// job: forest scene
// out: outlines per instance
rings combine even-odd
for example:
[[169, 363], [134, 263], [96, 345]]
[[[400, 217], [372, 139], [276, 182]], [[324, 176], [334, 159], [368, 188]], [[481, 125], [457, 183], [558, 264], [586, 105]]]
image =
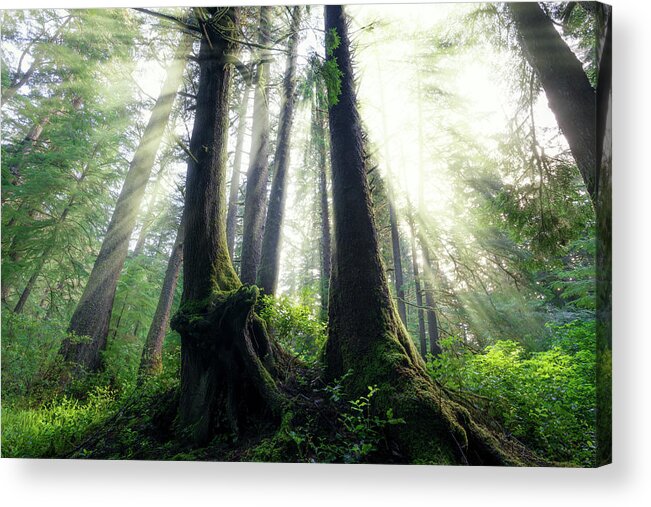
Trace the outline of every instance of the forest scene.
[[611, 462], [611, 8], [596, 2], [493, 3], [2, 10], [1, 61], [2, 271], [1, 275], [2, 457], [37, 458], [592, 467]]

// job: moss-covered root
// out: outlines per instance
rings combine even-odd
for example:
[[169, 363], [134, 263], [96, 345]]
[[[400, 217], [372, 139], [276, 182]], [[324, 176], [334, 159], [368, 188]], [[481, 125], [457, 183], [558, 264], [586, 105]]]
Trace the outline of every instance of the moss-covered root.
[[518, 466], [539, 466], [545, 464], [519, 443], [504, 436], [480, 424], [467, 409], [449, 398], [443, 390], [421, 375], [419, 371], [411, 369], [399, 369], [390, 383], [385, 384], [384, 394], [381, 398], [380, 410], [393, 409], [395, 415], [404, 419], [405, 425], [391, 427], [393, 434], [389, 437], [397, 441], [403, 453], [411, 463]]
[[195, 445], [204, 444], [217, 433], [229, 432], [236, 436], [245, 429], [261, 421], [279, 420], [282, 409], [282, 397], [275, 382], [276, 372], [275, 348], [268, 336], [264, 324], [252, 311], [258, 295], [258, 288], [245, 286], [230, 292], [216, 292], [204, 301], [191, 301], [184, 304], [172, 321], [172, 326], [182, 337], [181, 391], [179, 405], [179, 427]]
[[389, 438], [398, 444], [402, 455], [411, 463], [522, 466], [538, 466], [546, 464], [519, 443], [483, 425], [469, 411], [447, 395], [429, 376], [403, 326], [394, 319], [387, 318], [384, 332], [377, 336], [373, 343], [349, 357], [344, 347], [326, 348], [326, 372], [329, 377], [340, 376], [348, 369], [353, 369], [346, 387], [352, 396], [362, 396], [370, 385], [376, 385], [378, 389], [375, 408], [381, 416], [391, 409], [395, 417], [404, 419], [405, 424], [390, 426]]

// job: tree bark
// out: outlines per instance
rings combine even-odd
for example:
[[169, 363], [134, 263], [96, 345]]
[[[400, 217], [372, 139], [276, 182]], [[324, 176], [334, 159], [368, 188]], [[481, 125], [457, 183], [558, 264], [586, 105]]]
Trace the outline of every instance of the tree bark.
[[599, 80], [597, 89], [598, 105], [597, 158], [599, 162], [596, 185], [597, 244], [596, 267], [597, 350], [597, 465], [612, 463], [612, 130], [612, 20], [610, 7], [605, 6], [607, 18], [600, 59]]
[[281, 238], [281, 228], [283, 219], [287, 181], [287, 172], [289, 164], [291, 131], [293, 123], [295, 106], [297, 98], [296, 89], [296, 65], [301, 19], [301, 6], [295, 6], [292, 10], [292, 18], [290, 28], [291, 33], [288, 43], [288, 54], [283, 83], [283, 103], [281, 107], [280, 123], [274, 160], [273, 181], [271, 189], [261, 249], [261, 257], [257, 277], [257, 285], [267, 294], [275, 294], [277, 285], [279, 265]]
[[[247, 177], [243, 222], [243, 234], [240, 261], [240, 276], [243, 283], [248, 284], [255, 284], [261, 253], [261, 246], [266, 207], [266, 200], [268, 177], [269, 125], [269, 106], [268, 101], [270, 89], [270, 63], [271, 57], [268, 50], [261, 50], [255, 78], [254, 106], [253, 127], [250, 154], [250, 160]], [[271, 7], [263, 5], [260, 9], [260, 23], [259, 44], [268, 47], [271, 43]]]
[[236, 230], [240, 183], [243, 149], [247, 123], [248, 105], [250, 101], [251, 89], [250, 83], [246, 83], [240, 104], [239, 111], [238, 126], [232, 174], [229, 191], [229, 198], [226, 227], [227, 235], [227, 241], [229, 254], [232, 260], [234, 259], [234, 254]]
[[191, 48], [191, 36], [184, 35], [172, 62], [168, 68], [166, 78], [159, 97], [152, 111], [151, 117], [131, 163], [102, 245], [81, 298], [73, 314], [67, 331], [82, 339], [65, 339], [60, 351], [66, 360], [73, 364], [73, 373], [77, 374], [84, 370], [96, 371], [101, 367], [100, 354], [106, 345], [109, 323], [119, 276], [127, 256], [129, 241], [135, 225], [137, 215], [159, 146], [171, 112], [175, 96], [182, 79], [186, 58]]
[[[329, 310], [329, 330], [324, 355], [326, 376], [330, 379], [340, 378], [350, 370], [354, 372], [345, 382], [347, 391], [353, 397], [366, 395], [369, 386], [378, 386], [378, 394], [373, 398], [378, 413], [383, 414], [389, 409], [406, 421], [399, 429], [389, 429], [390, 438], [398, 444], [401, 452], [410, 462], [486, 464], [520, 464], [527, 462], [526, 453], [515, 443], [507, 443], [475, 422], [467, 410], [453, 401], [434, 383], [426, 372], [424, 363], [398, 316], [389, 291], [385, 271], [381, 260], [368, 183], [360, 117], [357, 110], [347, 24], [343, 7], [329, 4], [325, 9], [326, 53], [329, 61], [335, 60], [342, 75], [338, 102], [329, 108], [335, 234]], [[340, 44], [332, 44], [334, 31]]]
[[168, 325], [179, 273], [183, 256], [184, 227], [182, 222], [179, 228], [170, 256], [165, 274], [159, 299], [147, 336], [144, 347], [139, 368], [140, 377], [159, 374], [162, 370], [162, 348]]
[[[228, 131], [228, 109], [233, 67], [229, 62], [236, 49], [234, 41], [238, 19], [238, 8], [229, 8], [218, 18], [200, 22], [203, 33], [199, 57], [200, 74], [197, 95], [197, 108], [189, 149], [194, 156], [188, 162], [184, 213], [185, 237], [183, 248], [183, 266], [184, 286], [180, 308], [170, 324], [181, 336], [181, 383], [178, 420], [182, 434], [193, 444], [205, 444], [216, 432], [228, 432], [237, 435], [254, 425], [250, 421], [274, 421], [280, 413], [280, 395], [275, 382], [276, 348], [266, 333], [264, 325], [252, 311], [259, 292], [256, 287], [242, 287], [234, 270], [228, 252], [225, 223], [226, 205], [226, 155]], [[208, 15], [216, 17], [217, 8], [207, 8]]]

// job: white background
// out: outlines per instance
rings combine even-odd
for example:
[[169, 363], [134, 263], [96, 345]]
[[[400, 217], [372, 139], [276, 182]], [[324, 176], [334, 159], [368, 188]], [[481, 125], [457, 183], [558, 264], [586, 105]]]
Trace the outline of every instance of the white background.
[[[651, 1], [613, 0], [614, 10], [614, 291], [614, 464], [600, 469], [527, 469], [321, 465], [217, 463], [108, 462], [2, 459], [0, 463], [0, 503], [5, 506], [136, 505], [265, 505], [390, 505], [519, 506], [651, 506], [651, 419], [649, 414], [651, 357], [650, 256], [651, 142], [647, 121], [651, 118], [649, 68], [651, 61]], [[1, 4], [5, 8], [47, 7], [138, 6], [188, 5], [189, 1], [75, 1], [57, 0], [48, 2], [25, 0]], [[206, 1], [195, 1], [193, 5], [208, 5]]]

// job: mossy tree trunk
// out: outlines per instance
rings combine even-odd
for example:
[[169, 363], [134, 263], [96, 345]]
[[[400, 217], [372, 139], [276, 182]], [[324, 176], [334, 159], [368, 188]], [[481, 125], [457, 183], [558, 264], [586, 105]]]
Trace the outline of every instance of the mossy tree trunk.
[[83, 293], [70, 321], [68, 331], [80, 339], [64, 339], [60, 352], [66, 360], [73, 364], [73, 374], [79, 374], [82, 370], [97, 371], [101, 365], [101, 351], [106, 347], [109, 326], [118, 280], [128, 253], [129, 241], [135, 226], [138, 212], [172, 108], [177, 91], [182, 81], [187, 56], [191, 48], [191, 36], [184, 35], [172, 62], [168, 68], [166, 77], [142, 138], [132, 160], [104, 239]]
[[208, 19], [200, 21], [204, 32], [198, 60], [200, 68], [196, 114], [189, 149], [194, 156], [188, 163], [184, 212], [185, 230], [183, 275], [184, 283], [181, 307], [172, 320], [172, 326], [181, 336], [181, 384], [178, 419], [182, 433], [194, 444], [205, 444], [217, 432], [237, 434], [261, 421], [270, 421], [280, 413], [280, 395], [274, 379], [279, 352], [267, 335], [264, 324], [252, 311], [259, 292], [256, 287], [244, 287], [236, 275], [228, 253], [225, 222], [226, 214], [226, 156], [228, 129], [228, 108], [233, 68], [229, 62], [236, 49], [238, 8], [229, 8], [218, 17], [218, 8], [207, 8]]
[[410, 462], [488, 464], [523, 464], [526, 459], [473, 420], [468, 411], [449, 399], [428, 376], [423, 363], [399, 317], [392, 301], [380, 255], [367, 177], [360, 119], [357, 110], [349, 39], [345, 14], [341, 6], [325, 6], [325, 23], [328, 61], [335, 60], [341, 75], [341, 85], [338, 102], [329, 108], [334, 212], [334, 247], [329, 310], [329, 334], [324, 353], [326, 376], [333, 380], [353, 369], [345, 385], [353, 397], [367, 393], [367, 386], [378, 385], [376, 410], [383, 415], [390, 407], [396, 416], [404, 418], [406, 424], [395, 429], [389, 436], [399, 444], [401, 451]]
[[287, 173], [289, 165], [291, 131], [293, 123], [295, 106], [297, 98], [296, 87], [296, 67], [301, 18], [301, 6], [295, 6], [292, 10], [292, 18], [290, 26], [291, 35], [288, 41], [288, 53], [286, 67], [283, 82], [283, 95], [276, 147], [274, 159], [273, 178], [262, 243], [260, 264], [257, 274], [257, 285], [267, 294], [274, 294], [276, 290], [279, 266], [281, 239], [281, 228], [283, 220], [287, 182]]

